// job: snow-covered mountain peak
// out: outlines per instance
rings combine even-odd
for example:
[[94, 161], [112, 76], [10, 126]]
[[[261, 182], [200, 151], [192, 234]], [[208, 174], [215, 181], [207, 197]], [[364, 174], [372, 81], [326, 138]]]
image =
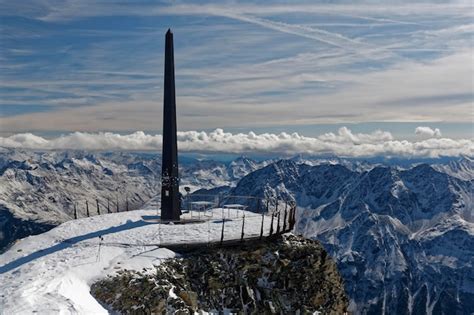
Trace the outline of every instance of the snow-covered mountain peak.
[[[93, 283], [110, 275], [115, 275], [120, 271], [139, 271], [143, 274], [150, 273], [167, 258], [174, 257], [175, 253], [165, 247], [200, 243], [204, 250], [210, 250], [207, 242], [217, 244], [221, 238], [223, 220], [226, 213], [220, 209], [209, 210], [210, 220], [185, 225], [163, 224], [159, 221], [159, 211], [151, 204], [144, 209], [126, 212], [106, 214], [69, 221], [43, 234], [28, 237], [17, 242], [7, 251], [0, 255], [0, 310], [6, 314], [50, 314], [55, 313], [66, 314], [108, 314], [107, 309], [91, 296], [90, 287]], [[245, 232], [250, 236], [259, 235], [261, 228], [265, 236], [269, 233], [271, 221], [267, 219], [261, 226], [261, 215], [242, 210], [240, 214], [245, 216]], [[243, 221], [232, 215], [232, 220], [226, 221], [225, 240], [239, 240], [242, 234]], [[305, 272], [321, 272], [322, 267], [332, 263], [320, 245], [316, 243], [320, 250], [317, 257], [313, 252], [311, 257], [322, 261], [317, 269], [306, 268]], [[347, 305], [336, 268], [332, 265], [329, 269], [332, 274], [327, 277], [339, 282], [335, 285], [331, 284], [333, 290], [338, 290], [342, 306]], [[282, 265], [274, 263], [275, 267], [279, 273]], [[222, 270], [222, 277], [228, 277], [227, 273]], [[326, 274], [320, 274], [317, 278], [325, 278]], [[188, 220], [193, 216], [189, 214], [184, 218]], [[287, 262], [294, 258], [285, 256]], [[295, 259], [302, 259], [296, 255]], [[170, 297], [174, 296], [171, 290]], [[289, 248], [290, 253], [294, 250]]]
[[291, 161], [279, 161], [244, 177], [230, 193], [236, 195], [243, 194], [261, 197], [275, 195], [296, 200], [300, 208], [297, 231], [308, 237], [313, 237], [323, 241], [329, 251], [337, 260], [348, 285], [347, 289], [353, 301], [353, 311], [372, 314], [389, 313], [423, 313], [430, 312], [447, 314], [452, 310], [445, 305], [457, 305], [455, 309], [462, 314], [474, 311], [474, 304], [470, 301], [474, 290], [474, 251], [472, 247], [474, 240], [472, 217], [474, 206], [472, 194], [474, 183], [449, 174], [427, 164], [423, 164], [408, 168], [404, 168], [377, 165], [366, 171], [356, 171], [343, 166], [326, 163], [311, 166]]
[[[390, 161], [383, 159], [370, 162], [329, 157], [301, 157], [292, 159], [257, 162], [244, 157], [229, 162], [189, 159], [180, 164], [181, 187], [189, 186], [192, 191], [204, 188], [203, 193], [269, 197], [277, 196], [283, 199], [296, 201], [299, 207], [297, 231], [307, 237], [320, 239], [337, 261], [344, 276], [354, 311], [367, 314], [394, 313], [451, 313], [468, 314], [474, 312], [474, 257], [472, 245], [474, 241], [474, 158], [451, 159]], [[32, 152], [9, 150], [0, 153], [0, 226], [4, 235], [12, 240], [52, 228], [47, 223], [57, 224], [73, 218], [73, 201], [78, 201], [79, 218], [85, 216], [85, 200], [89, 200], [90, 211], [95, 213], [95, 198], [99, 199], [102, 211], [107, 203], [107, 198], [114, 202], [118, 197], [121, 211], [125, 208], [125, 198], [129, 196], [129, 202], [140, 205], [160, 191], [160, 176], [161, 164], [159, 155], [150, 153], [96, 152], [90, 157], [87, 152]]]
[[464, 156], [456, 160], [451, 160], [447, 163], [442, 163], [434, 164], [432, 167], [439, 171], [447, 174], [454, 177], [465, 180], [474, 180], [474, 157]]

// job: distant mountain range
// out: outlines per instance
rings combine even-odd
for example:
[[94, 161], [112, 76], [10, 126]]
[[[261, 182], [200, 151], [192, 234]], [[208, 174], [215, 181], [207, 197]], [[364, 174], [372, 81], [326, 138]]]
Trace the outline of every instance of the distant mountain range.
[[[188, 186], [194, 191], [201, 188], [233, 195], [274, 196], [295, 200], [299, 206], [296, 232], [306, 237], [320, 240], [337, 262], [351, 300], [350, 310], [370, 314], [472, 314], [474, 310], [474, 159], [467, 157], [456, 159], [430, 160], [428, 164], [417, 161], [351, 160], [332, 157], [327, 158], [298, 156], [291, 159], [258, 161], [242, 157], [230, 162], [202, 160], [191, 158], [181, 159], [181, 188]], [[85, 216], [84, 202], [89, 199], [90, 213], [96, 213], [95, 199], [99, 199], [101, 210], [106, 211], [107, 197], [115, 208], [115, 200], [119, 198], [120, 211], [124, 211], [127, 198], [131, 209], [138, 207], [160, 191], [161, 156], [147, 153], [67, 152], [39, 152], [4, 150], [0, 152], [0, 232], [0, 248], [19, 238], [44, 231], [59, 223], [72, 219], [74, 201], [78, 202], [79, 216]]]
[[296, 231], [306, 237], [320, 240], [335, 259], [346, 284], [346, 289], [351, 299], [350, 309], [358, 313], [373, 314], [473, 314], [474, 308], [474, 164], [472, 159], [464, 158], [445, 164], [422, 164], [406, 169], [397, 166], [349, 167], [334, 163], [313, 164], [300, 161], [282, 160], [247, 175], [230, 191], [231, 195], [278, 196], [294, 199], [300, 207]]
[[[43, 152], [8, 150], [3, 149], [0, 153], [0, 232], [0, 250], [15, 240], [29, 235], [41, 233], [60, 223], [74, 218], [74, 204], [79, 217], [86, 217], [86, 199], [91, 216], [97, 214], [97, 199], [99, 203], [99, 210], [103, 213], [109, 209], [113, 212], [117, 212], [117, 202], [120, 211], [125, 211], [127, 207], [131, 210], [140, 207], [152, 197], [160, 193], [161, 185], [161, 156], [147, 153], [84, 152], [80, 151], [49, 151]], [[180, 168], [182, 189], [187, 186], [192, 190], [222, 186], [234, 186], [241, 177], [262, 166], [266, 162], [257, 162], [241, 157], [229, 163], [194, 159], [183, 159]]]

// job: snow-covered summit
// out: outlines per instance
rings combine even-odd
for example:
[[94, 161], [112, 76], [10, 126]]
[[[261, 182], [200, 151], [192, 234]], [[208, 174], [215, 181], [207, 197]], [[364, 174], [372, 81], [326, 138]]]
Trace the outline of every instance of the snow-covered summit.
[[[125, 210], [127, 203], [130, 209], [139, 208], [148, 200], [160, 192], [161, 178], [161, 158], [158, 154], [134, 152], [110, 152], [52, 151], [39, 152], [35, 151], [5, 150], [0, 153], [0, 232], [0, 250], [15, 239], [44, 231], [48, 227], [61, 223], [74, 218], [74, 204], [80, 217], [86, 216], [86, 199], [92, 214], [97, 214], [96, 201], [98, 199], [101, 213], [106, 212], [108, 206], [113, 212], [117, 211], [117, 202], [121, 211]], [[229, 163], [214, 161], [189, 159], [180, 166], [181, 188], [187, 186], [194, 190], [202, 188], [212, 188], [218, 186], [234, 186], [241, 177], [263, 165], [246, 158]]]
[[[427, 165], [418, 160], [394, 161], [377, 160], [369, 162], [328, 157], [324, 158], [299, 156], [290, 160], [256, 162], [245, 157], [229, 162], [190, 159], [181, 164], [181, 184], [192, 189], [207, 188], [212, 193], [229, 193], [233, 195], [277, 196], [295, 200], [300, 207], [298, 231], [309, 237], [320, 239], [338, 262], [353, 301], [352, 308], [378, 314], [383, 311], [396, 313], [435, 312], [464, 305], [460, 312], [474, 312], [474, 283], [473, 253], [474, 218], [473, 157], [454, 159], [434, 159]], [[99, 197], [102, 207], [106, 204], [106, 196], [113, 201], [118, 195], [123, 210], [125, 192], [130, 193], [130, 203], [141, 204], [159, 191], [160, 162], [159, 155], [148, 153], [80, 152], [0, 150], [0, 248], [5, 242], [50, 229], [44, 222], [57, 224], [73, 218], [72, 199], [80, 200], [78, 208], [80, 218], [85, 215], [84, 203], [85, 197], [90, 198], [91, 212], [95, 212], [95, 198]], [[14, 260], [28, 251], [15, 253]]]
[[472, 157], [464, 156], [456, 160], [452, 160], [446, 163], [437, 163], [432, 166], [440, 172], [444, 172], [452, 176], [465, 180], [474, 180], [474, 158]]
[[163, 248], [155, 248], [144, 255], [139, 255], [145, 247], [133, 246], [99, 246], [101, 238], [108, 243], [145, 243], [156, 238], [156, 229], [141, 219], [142, 216], [157, 214], [153, 211], [133, 211], [127, 213], [123, 213], [86, 218], [67, 222], [41, 235], [31, 236], [21, 240], [0, 256], [0, 308], [3, 314], [25, 314], [30, 313], [48, 314], [52, 313], [79, 314], [105, 314], [109, 313], [89, 294], [89, 285], [97, 279], [116, 272], [120, 268], [139, 270], [152, 267], [153, 263], [159, 263], [160, 259], [167, 257], [173, 257], [174, 253]]
[[[120, 270], [132, 270], [143, 271], [150, 270], [164, 259], [175, 256], [174, 252], [160, 246], [165, 243], [181, 244], [185, 243], [217, 241], [221, 235], [221, 221], [218, 216], [225, 213], [218, 209], [211, 213], [215, 219], [199, 223], [183, 225], [164, 225], [159, 223], [156, 208], [109, 214], [69, 221], [45, 233], [20, 240], [6, 252], [0, 255], [0, 314], [29, 314], [33, 313], [44, 314], [108, 314], [107, 310], [90, 295], [90, 285], [97, 280], [113, 274]], [[250, 235], [259, 235], [261, 226], [261, 216], [251, 213], [247, 213], [244, 230]], [[226, 220], [225, 239], [240, 238], [242, 220]], [[269, 231], [269, 219], [264, 226], [265, 234]]]
[[[390, 313], [435, 314], [450, 313], [469, 314], [474, 312], [474, 243], [474, 182], [452, 175], [444, 169], [424, 164], [406, 168], [377, 165], [366, 171], [353, 170], [339, 164], [317, 164], [313, 166], [290, 160], [282, 160], [246, 175], [230, 193], [234, 195], [275, 196], [294, 199], [300, 207], [297, 223], [296, 232], [321, 241], [336, 260], [347, 286], [348, 294], [352, 300], [351, 311], [370, 314]], [[459, 168], [465, 173], [466, 168]]]

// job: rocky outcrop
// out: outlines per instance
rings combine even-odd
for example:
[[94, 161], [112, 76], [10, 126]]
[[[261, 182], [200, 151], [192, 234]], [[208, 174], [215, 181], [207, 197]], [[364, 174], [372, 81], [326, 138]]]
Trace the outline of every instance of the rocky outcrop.
[[318, 242], [291, 235], [284, 235], [270, 241], [245, 245], [238, 247], [205, 250], [188, 254], [180, 258], [168, 260], [156, 267], [156, 273], [142, 273], [123, 271], [116, 276], [105, 279], [94, 284], [91, 290], [93, 295], [101, 302], [110, 306], [114, 310], [122, 313], [169, 314], [189, 314], [199, 311], [220, 311], [227, 310], [233, 313], [244, 314], [312, 314], [317, 311], [327, 314], [342, 314], [346, 311], [348, 302], [343, 285], [335, 264]]

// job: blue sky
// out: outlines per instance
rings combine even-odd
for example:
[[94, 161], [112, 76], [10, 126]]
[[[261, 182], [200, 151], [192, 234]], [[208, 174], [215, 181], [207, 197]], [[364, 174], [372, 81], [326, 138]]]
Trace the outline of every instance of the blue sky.
[[397, 137], [413, 138], [417, 125], [441, 129], [443, 136], [454, 138], [473, 138], [473, 71], [472, 40], [474, 29], [472, 5], [468, 2], [433, 3], [427, 2], [302, 2], [262, 1], [258, 2], [150, 1], [30, 1], [2, 1], [0, 56], [0, 134], [5, 135], [26, 132], [44, 135], [82, 131], [109, 131], [124, 133], [140, 130], [158, 134], [161, 128], [164, 34], [169, 26], [175, 34], [175, 52], [179, 130], [211, 130], [218, 128], [234, 132], [296, 132], [311, 136], [346, 126], [357, 132], [369, 132], [379, 129], [390, 131]]

